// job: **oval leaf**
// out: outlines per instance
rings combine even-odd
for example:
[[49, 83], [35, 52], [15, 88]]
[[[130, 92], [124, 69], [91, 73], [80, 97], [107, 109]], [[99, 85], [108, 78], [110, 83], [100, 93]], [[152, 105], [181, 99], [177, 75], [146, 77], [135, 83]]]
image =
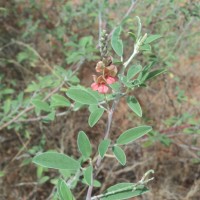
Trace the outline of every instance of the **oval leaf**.
[[92, 150], [92, 148], [89, 140], [86, 134], [82, 131], [80, 131], [78, 135], [77, 143], [78, 145], [79, 150], [81, 153], [86, 159], [90, 157]]
[[105, 196], [100, 199], [103, 200], [119, 200], [130, 199], [130, 198], [138, 196], [143, 194], [149, 191], [146, 187], [141, 185], [142, 186], [136, 186], [138, 187], [134, 188], [134, 184], [132, 183], [121, 183], [114, 185], [107, 189], [106, 193], [104, 193]]
[[101, 158], [103, 158], [108, 149], [109, 146], [111, 141], [108, 139], [104, 139], [106, 140], [102, 140], [99, 145], [98, 148], [99, 156], [100, 154]]
[[102, 108], [98, 108], [94, 110], [93, 110], [89, 117], [88, 122], [89, 126], [92, 127], [96, 124], [103, 114], [104, 113], [104, 109]]
[[111, 40], [111, 44], [113, 49], [118, 56], [122, 57], [123, 53], [123, 45], [122, 41], [119, 37], [121, 32], [121, 26], [117, 27], [113, 33]]
[[74, 198], [70, 190], [66, 184], [65, 181], [64, 181], [61, 179], [59, 179], [58, 182], [57, 189], [59, 196], [61, 200], [74, 200]]
[[127, 72], [127, 79], [130, 80], [131, 79], [138, 73], [142, 70], [142, 66], [140, 65], [134, 65], [130, 67]]
[[147, 133], [152, 130], [152, 127], [148, 126], [141, 126], [137, 127], [127, 130], [123, 133], [121, 134], [117, 140], [117, 144], [122, 145], [130, 143], [141, 137]]
[[68, 99], [61, 95], [55, 94], [51, 97], [51, 106], [55, 107], [59, 106], [63, 106], [66, 107], [64, 106], [69, 107], [70, 105], [70, 103]]
[[128, 105], [134, 113], [135, 113], [140, 117], [142, 117], [142, 110], [140, 105], [136, 98], [133, 96], [131, 96], [126, 99]]
[[87, 184], [91, 186], [93, 182], [93, 168], [94, 167], [91, 166], [87, 167], [87, 168], [84, 172], [84, 177]]
[[37, 109], [42, 110], [47, 112], [51, 111], [50, 107], [47, 102], [44, 102], [40, 100], [36, 99], [35, 99], [31, 101], [33, 102], [32, 103]]
[[144, 42], [146, 44], [148, 44], [162, 37], [161, 35], [151, 35], [149, 36], [148, 36]]
[[82, 89], [76, 88], [70, 88], [72, 89], [68, 89], [67, 93], [66, 93], [68, 97], [77, 102], [82, 103], [80, 104], [93, 105], [98, 104], [98, 102], [96, 98], [94, 97], [96, 96], [94, 96], [88, 92]]
[[125, 165], [126, 163], [126, 156], [123, 150], [118, 146], [114, 146], [112, 149], [113, 152], [117, 160], [119, 161], [121, 165]]
[[32, 161], [36, 164], [47, 168], [62, 169], [66, 169], [77, 170], [81, 167], [80, 166], [79, 162], [72, 158], [64, 154], [59, 153], [55, 152], [46, 152], [35, 156]]
[[153, 70], [155, 71], [150, 72], [147, 76], [145, 80], [146, 81], [155, 77], [161, 74], [166, 72], [167, 70], [163, 68], [164, 69]]

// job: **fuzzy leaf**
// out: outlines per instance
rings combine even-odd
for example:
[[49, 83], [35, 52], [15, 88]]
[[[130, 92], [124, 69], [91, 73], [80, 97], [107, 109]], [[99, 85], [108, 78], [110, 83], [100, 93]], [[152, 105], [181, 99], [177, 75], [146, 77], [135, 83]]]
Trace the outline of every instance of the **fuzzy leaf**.
[[80, 166], [79, 162], [72, 158], [64, 154], [59, 153], [55, 152], [47, 152], [37, 155], [33, 158], [32, 162], [43, 167], [49, 168], [60, 169], [66, 169], [77, 170], [81, 167]]
[[90, 105], [94, 105], [98, 104], [98, 102], [95, 96], [94, 96], [85, 90], [77, 88], [71, 88], [69, 89], [68, 89], [67, 93], [66, 93], [68, 97], [75, 101], [76, 102], [78, 102], [82, 104]]
[[[126, 200], [131, 198], [134, 197], [141, 195], [149, 191], [145, 186], [139, 186], [135, 189], [133, 191], [133, 183], [120, 183], [118, 184], [117, 184], [108, 188], [107, 191], [103, 194], [105, 194], [105, 197], [102, 197], [101, 200]], [[108, 193], [110, 193], [110, 195], [106, 195]]]
[[37, 109], [42, 110], [47, 112], [51, 111], [50, 107], [47, 102], [44, 102], [40, 100], [36, 99], [35, 99], [31, 101], [33, 102], [32, 103]]
[[60, 179], [58, 181], [57, 189], [59, 196], [61, 200], [75, 200], [75, 199], [72, 194], [70, 190], [64, 180]]
[[59, 106], [63, 106], [66, 107], [64, 106], [69, 107], [70, 105], [70, 103], [68, 99], [61, 95], [55, 94], [51, 97], [51, 106], [55, 107]]
[[138, 73], [142, 70], [142, 66], [140, 65], [134, 65], [130, 67], [127, 72], [127, 79], [130, 80], [131, 79]]
[[166, 69], [157, 69], [159, 70], [155, 70], [149, 73], [146, 78], [145, 81], [146, 81], [155, 77], [161, 74], [166, 72]]
[[94, 110], [93, 110], [90, 115], [88, 121], [90, 127], [92, 127], [96, 124], [103, 114], [104, 113], [104, 109], [102, 108], [98, 108]]
[[140, 105], [136, 98], [133, 96], [129, 96], [126, 100], [128, 105], [132, 111], [138, 115], [140, 117], [142, 117], [142, 110]]
[[122, 40], [118, 37], [120, 37], [121, 29], [122, 29], [120, 25], [119, 27], [117, 27], [113, 33], [111, 40], [111, 44], [113, 49], [118, 56], [122, 57], [123, 53], [123, 45]]
[[149, 36], [148, 36], [144, 42], [146, 44], [148, 44], [162, 37], [161, 35], [151, 35]]
[[88, 167], [87, 168], [84, 172], [84, 177], [87, 184], [91, 186], [92, 185], [93, 173], [93, 168], [91, 165]]
[[132, 128], [128, 130], [127, 130], [123, 133], [121, 134], [117, 140], [117, 144], [120, 145], [122, 145], [130, 143], [141, 137], [147, 133], [152, 130], [152, 127], [148, 126], [141, 126], [133, 128]]
[[111, 141], [108, 139], [104, 139], [106, 140], [102, 140], [99, 145], [98, 150], [99, 154], [101, 157], [102, 158], [103, 158], [108, 149], [109, 146]]
[[89, 158], [92, 152], [92, 148], [89, 140], [86, 134], [82, 131], [80, 131], [78, 135], [77, 143], [78, 145], [79, 150], [81, 153], [86, 159]]
[[119, 161], [121, 165], [125, 165], [126, 163], [126, 156], [123, 150], [118, 146], [114, 146], [112, 149], [113, 152], [117, 160]]

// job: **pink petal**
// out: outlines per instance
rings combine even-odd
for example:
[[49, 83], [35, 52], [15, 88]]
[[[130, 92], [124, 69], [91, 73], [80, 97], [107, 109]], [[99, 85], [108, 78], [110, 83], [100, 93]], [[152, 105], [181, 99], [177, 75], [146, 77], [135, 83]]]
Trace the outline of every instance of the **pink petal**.
[[107, 84], [112, 84], [116, 82], [116, 78], [110, 76], [109, 75], [106, 79]]
[[104, 94], [106, 94], [107, 93], [109, 89], [105, 84], [101, 84], [98, 89], [98, 92]]
[[96, 83], [92, 83], [91, 86], [92, 90], [96, 90], [94, 91], [98, 90], [99, 86], [100, 85]]

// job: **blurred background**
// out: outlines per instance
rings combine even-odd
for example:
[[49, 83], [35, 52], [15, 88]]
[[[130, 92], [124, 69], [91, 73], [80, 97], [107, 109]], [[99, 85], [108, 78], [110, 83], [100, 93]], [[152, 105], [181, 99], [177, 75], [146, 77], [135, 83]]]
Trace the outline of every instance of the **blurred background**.
[[[120, 166], [116, 160], [111, 158], [106, 158], [98, 178], [102, 185], [100, 189], [93, 192], [96, 194], [103, 191], [111, 185], [119, 182], [128, 181], [137, 182], [148, 169], [155, 169], [155, 180], [149, 184], [151, 191], [141, 197], [134, 198], [134, 200], [200, 200], [200, 54], [200, 4], [198, 0], [140, 0], [136, 1], [124, 0], [75, 0], [71, 1], [63, 0], [56, 1], [50, 0], [1, 0], [0, 6], [0, 161], [0, 200], [45, 200], [52, 199], [58, 175], [55, 170], [49, 170], [33, 165], [30, 160], [36, 153], [53, 149], [78, 157], [76, 141], [78, 130], [84, 130], [92, 141], [95, 150], [105, 128], [106, 116], [102, 118], [94, 128], [90, 128], [87, 122], [89, 114], [88, 110], [84, 108], [58, 107], [53, 112], [49, 112], [48, 105], [52, 100], [52, 94], [65, 94], [67, 86], [63, 81], [68, 76], [69, 85], [80, 83], [87, 87], [91, 85], [96, 63], [100, 60], [100, 56], [98, 47], [99, 33], [104, 27], [110, 34], [115, 27], [121, 23], [123, 27], [123, 32], [122, 36], [125, 50], [125, 58], [129, 57], [133, 49], [133, 42], [128, 33], [130, 31], [137, 32], [137, 23], [136, 16], [140, 17], [142, 24], [142, 33], [159, 34], [164, 36], [150, 48], [139, 54], [134, 62], [144, 65], [155, 60], [155, 68], [167, 68], [167, 73], [150, 82], [149, 87], [136, 89], [133, 93], [138, 99], [143, 109], [143, 117], [139, 118], [127, 107], [124, 101], [120, 103], [115, 113], [112, 128], [112, 139], [116, 138], [123, 131], [141, 124], [147, 124], [152, 126], [154, 130], [149, 135], [126, 147], [127, 161], [126, 167]], [[77, 199], [82, 200], [87, 188], [79, 183], [73, 192]], [[43, 111], [34, 106], [30, 101], [37, 96], [44, 100]]]

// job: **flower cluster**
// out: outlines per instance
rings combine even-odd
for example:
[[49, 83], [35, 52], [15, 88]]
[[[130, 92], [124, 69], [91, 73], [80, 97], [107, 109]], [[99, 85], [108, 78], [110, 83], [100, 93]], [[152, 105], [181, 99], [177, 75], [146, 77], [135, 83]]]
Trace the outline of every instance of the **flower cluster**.
[[109, 88], [108, 85], [115, 83], [117, 80], [115, 76], [116, 76], [117, 72], [117, 67], [110, 62], [107, 67], [103, 61], [99, 61], [96, 66], [96, 72], [101, 73], [103, 74], [99, 76], [93, 75], [94, 83], [92, 83], [91, 88], [94, 90], [99, 92], [100, 93], [105, 94], [109, 92]]

